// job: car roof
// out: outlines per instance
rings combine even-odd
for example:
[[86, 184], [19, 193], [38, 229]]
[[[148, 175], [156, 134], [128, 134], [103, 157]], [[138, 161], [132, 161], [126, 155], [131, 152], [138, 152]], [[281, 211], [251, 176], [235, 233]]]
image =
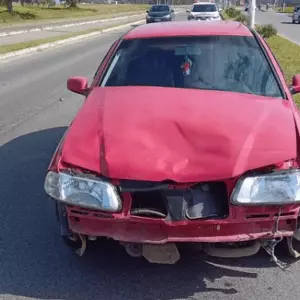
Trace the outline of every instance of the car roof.
[[194, 3], [193, 6], [202, 5], [208, 5], [208, 4], [212, 5], [216, 5], [216, 3], [206, 2], [196, 2], [198, 3]]
[[171, 5], [167, 4], [155, 4], [150, 7], [151, 9], [151, 7], [164, 6], [168, 6], [168, 7]]
[[184, 21], [179, 22], [167, 22], [147, 24], [137, 26], [132, 29], [123, 36], [123, 39], [131, 39], [152, 38], [184, 36], [208, 36], [206, 35], [219, 36], [221, 35], [226, 36], [253, 36], [250, 30], [244, 25], [238, 22], [232, 21], [220, 21], [208, 22]]

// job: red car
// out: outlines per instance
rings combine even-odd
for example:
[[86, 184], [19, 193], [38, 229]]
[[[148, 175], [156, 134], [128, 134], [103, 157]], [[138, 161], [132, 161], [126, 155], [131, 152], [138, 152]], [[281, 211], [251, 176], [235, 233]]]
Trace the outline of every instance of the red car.
[[255, 254], [263, 246], [276, 261], [273, 250], [276, 244], [284, 238], [288, 241], [290, 252], [296, 257], [298, 253], [292, 248], [292, 239], [297, 238], [300, 203], [300, 179], [299, 162], [300, 140], [300, 117], [292, 96], [300, 91], [300, 75], [295, 75], [291, 88], [286, 84], [282, 71], [266, 42], [256, 32], [237, 22], [218, 21], [200, 24], [186, 21], [171, 23], [142, 25], [132, 29], [114, 43], [101, 63], [91, 84], [84, 77], [71, 77], [67, 84], [69, 90], [87, 97], [61, 141], [51, 161], [45, 181], [45, 191], [55, 202], [62, 236], [67, 243], [79, 248], [79, 254], [83, 253], [89, 241], [104, 237], [119, 241], [131, 256], [144, 256], [148, 261], [158, 263], [175, 263], [179, 258], [178, 243], [200, 243], [204, 252], [214, 256], [239, 257]]

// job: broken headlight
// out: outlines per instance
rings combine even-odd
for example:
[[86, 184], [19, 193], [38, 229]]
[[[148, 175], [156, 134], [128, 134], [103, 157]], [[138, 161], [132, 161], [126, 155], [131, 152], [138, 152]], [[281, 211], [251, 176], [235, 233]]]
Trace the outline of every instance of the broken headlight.
[[300, 202], [300, 171], [284, 171], [286, 172], [281, 172], [252, 177], [243, 178], [239, 180], [231, 196], [231, 203], [238, 205], [281, 205]]
[[72, 205], [98, 210], [113, 212], [119, 211], [122, 207], [121, 200], [115, 187], [111, 183], [76, 175], [75, 176], [63, 173], [58, 173], [50, 171], [46, 177], [44, 187], [47, 194], [51, 197], [59, 201]]

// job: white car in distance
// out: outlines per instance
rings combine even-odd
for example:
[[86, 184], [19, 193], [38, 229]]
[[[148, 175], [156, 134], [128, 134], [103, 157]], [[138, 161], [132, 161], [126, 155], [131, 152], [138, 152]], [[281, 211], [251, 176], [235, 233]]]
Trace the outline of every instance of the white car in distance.
[[190, 20], [212, 21], [213, 20], [222, 20], [222, 18], [220, 14], [221, 9], [219, 9], [215, 3], [205, 2], [201, 2], [199, 3], [194, 3], [191, 9], [192, 10], [187, 10], [185, 11], [189, 14], [188, 15], [187, 19]]
[[294, 10], [292, 18], [292, 22], [294, 23], [298, 22], [296, 23], [300, 24], [300, 7], [298, 7]]

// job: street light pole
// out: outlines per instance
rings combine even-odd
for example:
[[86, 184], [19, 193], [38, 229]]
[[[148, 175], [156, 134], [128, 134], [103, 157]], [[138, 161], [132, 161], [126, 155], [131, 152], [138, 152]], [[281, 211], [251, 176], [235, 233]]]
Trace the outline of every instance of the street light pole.
[[250, 26], [253, 30], [255, 26], [255, 20], [256, 4], [256, 0], [250, 0], [249, 10], [250, 14]]

